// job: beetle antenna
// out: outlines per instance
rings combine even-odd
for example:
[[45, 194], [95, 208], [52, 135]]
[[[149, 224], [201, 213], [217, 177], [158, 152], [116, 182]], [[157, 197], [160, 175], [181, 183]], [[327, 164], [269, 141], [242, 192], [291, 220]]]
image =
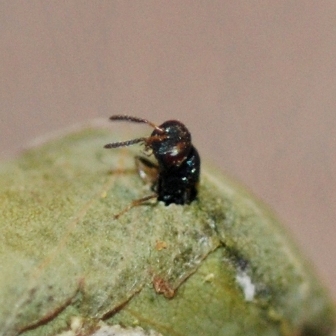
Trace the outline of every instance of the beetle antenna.
[[129, 140], [121, 142], [117, 142], [111, 143], [105, 145], [104, 148], [114, 148], [130, 146], [137, 143], [141, 142], [145, 142], [147, 138], [137, 138], [135, 139]]
[[157, 135], [151, 136], [147, 138], [146, 138], [145, 142], [146, 146], [151, 146], [153, 142], [161, 142], [165, 139], [166, 139], [167, 136], [164, 134], [162, 135]]
[[131, 116], [127, 115], [114, 115], [109, 118], [112, 121], [118, 120], [121, 121], [127, 121], [139, 123], [145, 123], [149, 125], [158, 131], [162, 133], [166, 132], [164, 130], [153, 123], [145, 119]]

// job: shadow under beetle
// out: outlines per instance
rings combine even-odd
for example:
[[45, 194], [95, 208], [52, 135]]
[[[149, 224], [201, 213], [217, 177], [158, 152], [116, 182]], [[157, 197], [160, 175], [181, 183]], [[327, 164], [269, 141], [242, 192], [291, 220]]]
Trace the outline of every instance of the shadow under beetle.
[[155, 194], [134, 201], [125, 209], [114, 217], [118, 217], [133, 207], [138, 205], [152, 198], [156, 198], [168, 205], [172, 203], [183, 205], [191, 203], [197, 196], [200, 171], [200, 158], [196, 149], [191, 142], [191, 135], [185, 125], [176, 120], [169, 120], [158, 126], [145, 119], [124, 115], [115, 115], [110, 117], [111, 122], [119, 120], [140, 123], [145, 123], [155, 128], [149, 137], [143, 137], [121, 142], [117, 142], [106, 144], [104, 148], [115, 148], [128, 146], [139, 143], [144, 145], [147, 152], [154, 155], [157, 161], [157, 165], [153, 163], [146, 158], [138, 156], [136, 158], [136, 164], [140, 177], [144, 180], [152, 184], [151, 188]]

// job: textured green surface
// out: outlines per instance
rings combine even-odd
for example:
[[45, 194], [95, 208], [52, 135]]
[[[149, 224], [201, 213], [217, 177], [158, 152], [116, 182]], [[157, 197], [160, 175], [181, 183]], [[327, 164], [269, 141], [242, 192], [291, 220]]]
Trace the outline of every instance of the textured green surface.
[[[102, 318], [107, 322], [131, 325], [135, 323], [158, 331], [165, 335], [286, 335], [327, 335], [333, 324], [332, 308], [322, 288], [269, 211], [244, 190], [214, 171], [203, 168], [199, 199], [188, 206], [165, 206], [154, 201], [131, 210], [116, 220], [112, 217], [135, 199], [150, 194], [148, 186], [144, 186], [134, 170], [133, 153], [129, 150], [107, 150], [102, 148], [105, 143], [126, 138], [103, 130], [87, 129], [50, 142], [28, 151], [16, 160], [0, 165], [0, 269], [0, 335], [14, 335], [21, 331], [26, 335], [52, 335], [68, 328], [72, 316], [82, 316], [84, 323], [82, 333]], [[177, 292], [173, 299], [167, 299], [153, 290], [152, 281], [159, 276]], [[252, 282], [256, 292], [247, 301], [243, 289], [237, 282], [237, 276]], [[161, 250], [156, 247], [159, 241], [164, 241], [167, 247]]]

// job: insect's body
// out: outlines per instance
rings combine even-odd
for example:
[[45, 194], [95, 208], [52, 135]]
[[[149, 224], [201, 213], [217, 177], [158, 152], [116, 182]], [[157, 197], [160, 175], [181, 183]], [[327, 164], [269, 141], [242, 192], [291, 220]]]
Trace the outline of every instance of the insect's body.
[[157, 192], [159, 201], [163, 201], [167, 205], [172, 203], [179, 204], [189, 204], [197, 197], [197, 187], [199, 180], [199, 171], [200, 159], [197, 151], [192, 145], [192, 149], [186, 159], [178, 166], [164, 167], [166, 166], [159, 166], [159, 175], [155, 191]]
[[[183, 205], [191, 203], [197, 196], [197, 191], [200, 173], [200, 158], [196, 148], [192, 145], [190, 132], [181, 122], [174, 120], [166, 121], [162, 125], [157, 126], [144, 119], [127, 116], [123, 116], [117, 115], [110, 118], [112, 120], [127, 120], [135, 122], [147, 123], [155, 129], [148, 138], [140, 138], [127, 141], [108, 144], [104, 147], [113, 148], [128, 146], [137, 143], [143, 143], [146, 150], [151, 151], [157, 161], [157, 166], [152, 163], [145, 158], [138, 157], [138, 169], [141, 177], [152, 182], [152, 189], [156, 194], [133, 202], [129, 208], [142, 203], [144, 201], [154, 197], [168, 205], [172, 203]], [[152, 177], [147, 177], [147, 171]]]
[[[199, 181], [200, 167], [200, 158], [198, 152], [191, 143], [191, 137], [189, 132], [183, 124], [178, 121], [173, 120], [165, 122], [158, 127], [164, 131], [165, 137], [162, 139], [154, 140], [149, 144], [158, 163], [158, 179], [153, 189], [157, 193], [159, 201], [163, 201], [167, 205], [172, 203], [179, 204], [189, 204], [197, 197], [197, 186]], [[160, 137], [160, 132], [155, 129], [151, 135], [151, 138]]]

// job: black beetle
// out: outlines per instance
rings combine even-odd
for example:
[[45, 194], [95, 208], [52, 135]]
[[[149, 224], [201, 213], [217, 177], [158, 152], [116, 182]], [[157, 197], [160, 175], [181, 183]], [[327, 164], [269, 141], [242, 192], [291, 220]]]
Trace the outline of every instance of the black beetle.
[[183, 205], [191, 203], [197, 196], [200, 173], [200, 158], [196, 148], [192, 145], [190, 133], [184, 124], [176, 120], [169, 120], [158, 126], [145, 119], [124, 115], [115, 115], [110, 117], [111, 121], [121, 120], [139, 123], [145, 123], [155, 128], [149, 137], [143, 137], [121, 142], [117, 142], [106, 144], [104, 148], [115, 148], [133, 145], [133, 144], [140, 143], [144, 145], [146, 151], [150, 151], [155, 157], [157, 161], [157, 165], [143, 157], [136, 157], [136, 162], [139, 174], [143, 179], [151, 182], [154, 194], [132, 202], [133, 203], [122, 212], [123, 213], [135, 206], [140, 204], [149, 199], [157, 197], [157, 200], [164, 202], [166, 206], [172, 203]]

